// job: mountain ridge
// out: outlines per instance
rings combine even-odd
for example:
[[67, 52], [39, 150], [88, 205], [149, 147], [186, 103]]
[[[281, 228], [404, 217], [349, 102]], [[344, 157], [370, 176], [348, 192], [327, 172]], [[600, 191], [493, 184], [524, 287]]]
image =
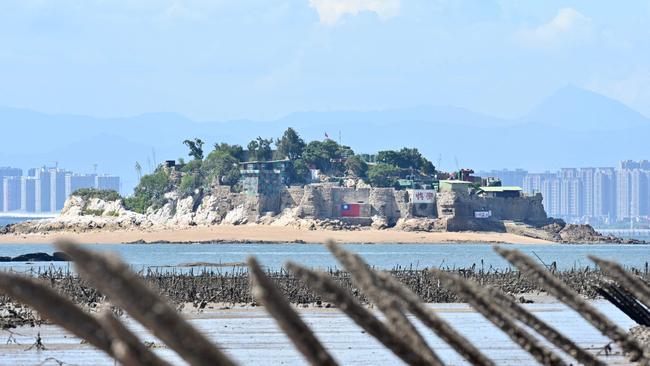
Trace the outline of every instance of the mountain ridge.
[[396, 149], [404, 146], [417, 147], [435, 163], [442, 157], [442, 169], [456, 169], [455, 160], [462, 167], [471, 167], [478, 170], [505, 167], [535, 170], [555, 169], [563, 166], [614, 165], [620, 160], [648, 158], [642, 136], [650, 136], [650, 119], [619, 102], [596, 93], [568, 85], [549, 96], [524, 116], [516, 119], [503, 119], [452, 106], [423, 106], [375, 111], [299, 111], [271, 121], [238, 120], [226, 121], [194, 121], [180, 114], [167, 112], [143, 114], [129, 117], [99, 118], [76, 115], [54, 115], [18, 108], [0, 107], [0, 119], [5, 136], [15, 136], [6, 140], [0, 152], [0, 164], [25, 168], [58, 162], [64, 167], [79, 169], [99, 163], [99, 172], [108, 172], [123, 176], [123, 193], [130, 193], [136, 182], [134, 165], [137, 160], [146, 169], [149, 162], [186, 157], [186, 149], [181, 142], [187, 138], [198, 137], [206, 141], [206, 149], [216, 142], [245, 144], [257, 136], [277, 138], [288, 127], [294, 127], [306, 140], [323, 139], [326, 133], [335, 140], [340, 139], [359, 153], [370, 153], [384, 149]]

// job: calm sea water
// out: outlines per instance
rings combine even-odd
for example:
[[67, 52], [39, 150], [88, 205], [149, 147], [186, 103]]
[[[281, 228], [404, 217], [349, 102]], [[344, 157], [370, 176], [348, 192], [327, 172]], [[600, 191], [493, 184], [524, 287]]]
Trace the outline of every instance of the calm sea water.
[[0, 227], [2, 227], [11, 224], [27, 221], [32, 221], [42, 219], [47, 217], [25, 216], [0, 216]]
[[[137, 270], [149, 267], [177, 266], [194, 262], [227, 263], [243, 263], [248, 256], [255, 256], [265, 266], [272, 269], [279, 269], [288, 259], [314, 268], [337, 268], [338, 264], [328, 251], [323, 246], [315, 244], [136, 244], [132, 245], [116, 244], [91, 244], [86, 246], [94, 250], [116, 253]], [[468, 267], [474, 265], [485, 268], [507, 268], [508, 263], [494, 252], [491, 245], [479, 244], [347, 244], [346, 247], [364, 257], [368, 263], [379, 268], [389, 269], [396, 267], [428, 268], [435, 267]], [[565, 268], [593, 266], [592, 262], [587, 258], [589, 254], [617, 261], [627, 266], [642, 268], [650, 261], [650, 245], [508, 245], [508, 247], [520, 249], [548, 265], [556, 261], [558, 268]], [[15, 256], [26, 253], [37, 252], [52, 252], [56, 250], [53, 246], [42, 244], [2, 244], [0, 248], [0, 256]], [[32, 267], [53, 265], [67, 267], [68, 263], [34, 263], [0, 262], [0, 268], [22, 270]]]

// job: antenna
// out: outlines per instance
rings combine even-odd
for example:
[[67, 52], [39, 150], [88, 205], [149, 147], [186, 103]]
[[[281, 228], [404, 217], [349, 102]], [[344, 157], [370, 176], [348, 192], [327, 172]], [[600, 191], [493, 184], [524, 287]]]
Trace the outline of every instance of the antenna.
[[152, 154], [153, 162], [154, 166], [157, 166], [156, 153], [154, 148], [152, 146]]
[[442, 158], [442, 154], [439, 154], [437, 162], [436, 170], [440, 171], [441, 167]]
[[93, 165], [93, 173], [96, 174], [97, 174], [97, 169], [98, 165], [99, 164], [95, 163]]
[[460, 169], [458, 160], [457, 156], [454, 156], [455, 165], [457, 170], [459, 170]]

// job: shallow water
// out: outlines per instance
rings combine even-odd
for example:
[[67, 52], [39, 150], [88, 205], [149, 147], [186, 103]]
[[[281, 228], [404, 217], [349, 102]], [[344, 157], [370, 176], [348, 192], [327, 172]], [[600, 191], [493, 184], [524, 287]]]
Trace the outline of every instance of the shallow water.
[[[192, 315], [192, 323], [242, 365], [299, 365], [305, 363], [285, 335], [281, 333], [274, 321], [260, 308], [229, 310], [207, 310], [204, 314]], [[114, 365], [107, 356], [88, 345], [81, 345], [79, 340], [56, 326], [22, 327], [14, 330], [17, 344], [6, 345], [0, 341], [0, 364], [25, 365], [55, 365], [55, 361], [45, 361], [51, 357], [66, 363], [81, 365]], [[336, 309], [310, 309], [299, 310], [303, 318], [340, 364], [369, 365], [400, 365], [400, 361]], [[465, 304], [431, 304], [432, 308], [499, 365], [521, 365], [534, 364], [530, 355], [520, 349], [504, 334]], [[581, 347], [591, 349], [594, 353], [610, 342], [575, 313], [560, 304], [529, 304], [524, 306], [578, 343]], [[433, 348], [448, 365], [466, 364], [449, 346], [418, 324], [422, 333]], [[626, 330], [633, 325], [632, 321], [610, 304], [602, 301], [595, 301], [595, 306]], [[126, 323], [144, 340], [162, 344], [129, 319]], [[155, 348], [156, 353], [176, 364], [181, 364], [180, 359], [167, 348]], [[25, 351], [34, 341], [38, 331], [41, 335], [47, 351]], [[619, 355], [607, 358], [610, 363], [625, 363]], [[0, 335], [9, 334], [5, 331], [0, 331]]]
[[[338, 264], [323, 245], [307, 244], [112, 244], [91, 244], [87, 247], [97, 250], [116, 253], [137, 270], [148, 267], [165, 266], [176, 266], [187, 263], [196, 262], [225, 263], [244, 262], [248, 256], [255, 255], [262, 264], [272, 269], [278, 269], [289, 259], [307, 266], [319, 268], [335, 268]], [[418, 268], [445, 267], [454, 268], [476, 266], [486, 268], [507, 268], [508, 264], [492, 250], [492, 245], [479, 244], [349, 244], [345, 247], [358, 253], [366, 259], [368, 263], [378, 268], [389, 269], [397, 266]], [[554, 261], [560, 269], [578, 267], [593, 266], [592, 262], [586, 257], [590, 254], [613, 260], [630, 267], [644, 268], [650, 260], [650, 245], [567, 245], [552, 244], [548, 245], [507, 245], [511, 248], [517, 248], [549, 265]], [[0, 249], [0, 256], [13, 256], [34, 252], [52, 252], [56, 250], [53, 246], [41, 244], [1, 244]], [[65, 262], [45, 263], [0, 262], [0, 268], [23, 271], [33, 267], [46, 266], [69, 267]]]

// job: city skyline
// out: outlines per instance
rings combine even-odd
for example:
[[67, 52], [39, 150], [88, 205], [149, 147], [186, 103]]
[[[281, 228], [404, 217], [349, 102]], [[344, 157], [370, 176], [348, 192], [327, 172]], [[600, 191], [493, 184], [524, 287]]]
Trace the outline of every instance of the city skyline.
[[121, 189], [120, 177], [106, 174], [81, 174], [56, 167], [43, 166], [39, 168], [29, 168], [26, 173], [21, 168], [9, 167], [0, 167], [0, 212], [7, 213], [13, 212], [30, 213], [53, 213], [58, 212], [62, 209], [67, 198], [78, 189], [89, 188], [114, 190], [120, 193]]
[[530, 194], [541, 193], [543, 197], [543, 204], [548, 215], [554, 217], [566, 219], [567, 221], [581, 223], [590, 223], [598, 225], [628, 222], [632, 219], [650, 218], [650, 160], [624, 160], [616, 167], [582, 167], [562, 168], [554, 172], [530, 172], [524, 169], [505, 170], [495, 170], [477, 173], [501, 178], [504, 185], [514, 185], [522, 187], [524, 192]]

